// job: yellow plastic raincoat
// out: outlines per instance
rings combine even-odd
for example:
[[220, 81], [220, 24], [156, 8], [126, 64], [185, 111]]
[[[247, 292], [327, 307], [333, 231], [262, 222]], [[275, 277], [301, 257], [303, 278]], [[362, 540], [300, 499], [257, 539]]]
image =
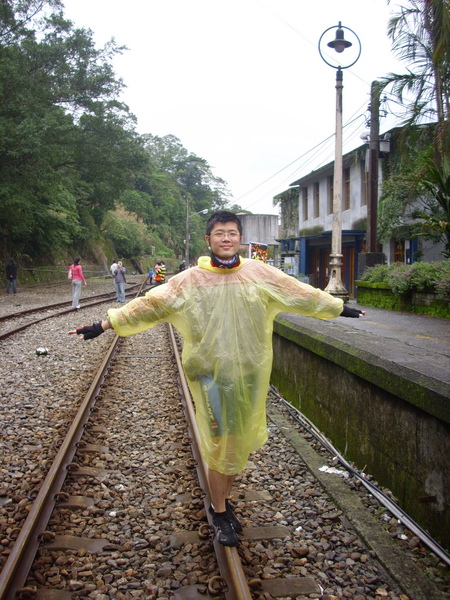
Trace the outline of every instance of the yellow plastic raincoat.
[[184, 339], [182, 363], [195, 404], [203, 458], [210, 468], [229, 476], [244, 470], [250, 453], [261, 447], [267, 440], [266, 417], [265, 408], [272, 363], [272, 342], [273, 320], [278, 312], [292, 312], [322, 319], [335, 318], [342, 312], [343, 302], [325, 292], [302, 283], [265, 263], [249, 259], [241, 259], [240, 265], [229, 270], [212, 266], [209, 257], [201, 257], [197, 267], [186, 270], [170, 279], [167, 283], [151, 290], [144, 297], [135, 299], [119, 309], [109, 309], [108, 314], [112, 327], [121, 336], [128, 336], [152, 327], [163, 321], [170, 322], [181, 334]]

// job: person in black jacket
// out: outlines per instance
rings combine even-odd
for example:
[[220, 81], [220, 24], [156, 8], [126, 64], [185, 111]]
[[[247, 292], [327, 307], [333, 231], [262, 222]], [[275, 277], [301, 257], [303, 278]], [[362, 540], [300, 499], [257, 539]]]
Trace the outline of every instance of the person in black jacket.
[[16, 286], [17, 272], [17, 267], [12, 258], [9, 258], [7, 262], [6, 269], [6, 277], [7, 281], [6, 290], [6, 294], [9, 294], [10, 288], [12, 284], [12, 286], [14, 297], [17, 292]]

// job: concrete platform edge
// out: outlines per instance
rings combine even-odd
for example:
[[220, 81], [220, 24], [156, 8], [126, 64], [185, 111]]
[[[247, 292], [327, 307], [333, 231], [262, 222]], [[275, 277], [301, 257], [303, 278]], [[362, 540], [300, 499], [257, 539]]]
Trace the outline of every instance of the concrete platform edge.
[[351, 344], [333, 337], [333, 330], [327, 330], [326, 334], [320, 331], [320, 324], [310, 329], [278, 316], [274, 322], [274, 332], [308, 350], [329, 360], [371, 383], [401, 398], [445, 422], [450, 424], [450, 390], [447, 384], [381, 357], [363, 348], [357, 347], [353, 339]]

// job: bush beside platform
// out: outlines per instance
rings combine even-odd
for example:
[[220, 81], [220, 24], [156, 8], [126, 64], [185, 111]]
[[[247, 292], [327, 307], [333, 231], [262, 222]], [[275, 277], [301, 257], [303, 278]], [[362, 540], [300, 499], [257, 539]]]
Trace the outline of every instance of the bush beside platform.
[[409, 291], [403, 294], [397, 294], [393, 292], [390, 285], [385, 283], [375, 283], [366, 281], [356, 280], [355, 284], [357, 288], [357, 299], [358, 303], [364, 306], [371, 306], [376, 308], [407, 312], [443, 318], [450, 318], [450, 299], [441, 299], [435, 292], [429, 291]]

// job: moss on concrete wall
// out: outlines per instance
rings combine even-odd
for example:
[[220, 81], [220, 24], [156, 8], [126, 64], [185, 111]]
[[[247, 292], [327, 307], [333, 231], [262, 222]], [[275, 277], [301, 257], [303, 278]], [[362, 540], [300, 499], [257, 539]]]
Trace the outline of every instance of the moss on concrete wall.
[[[327, 346], [325, 341], [303, 332], [300, 338], [293, 329], [287, 337], [287, 324], [280, 335], [277, 322], [273, 341], [274, 357], [272, 382], [289, 402], [297, 407], [320, 428], [346, 458], [374, 475], [380, 484], [391, 489], [404, 509], [446, 547], [450, 549], [450, 478], [448, 466], [450, 447], [450, 428], [445, 407], [433, 406], [438, 397], [424, 387], [419, 403], [414, 396], [411, 402], [375, 383], [372, 379], [377, 370], [380, 382], [386, 384], [390, 373], [383, 367], [367, 364], [366, 370], [360, 365], [352, 373], [345, 365], [365, 362], [363, 357], [352, 357], [343, 347]], [[412, 390], [407, 381], [400, 385], [401, 374], [393, 373], [397, 388], [405, 395], [405, 390]], [[444, 409], [443, 419], [436, 417]], [[418, 391], [421, 383], [414, 382]], [[370, 374], [369, 381], [365, 376], [365, 371]]]
[[377, 308], [409, 312], [443, 318], [450, 318], [450, 302], [438, 299], [436, 294], [424, 292], [417, 292], [402, 295], [393, 293], [387, 284], [382, 284], [370, 283], [362, 281], [356, 281], [358, 303], [364, 306], [372, 306]]

